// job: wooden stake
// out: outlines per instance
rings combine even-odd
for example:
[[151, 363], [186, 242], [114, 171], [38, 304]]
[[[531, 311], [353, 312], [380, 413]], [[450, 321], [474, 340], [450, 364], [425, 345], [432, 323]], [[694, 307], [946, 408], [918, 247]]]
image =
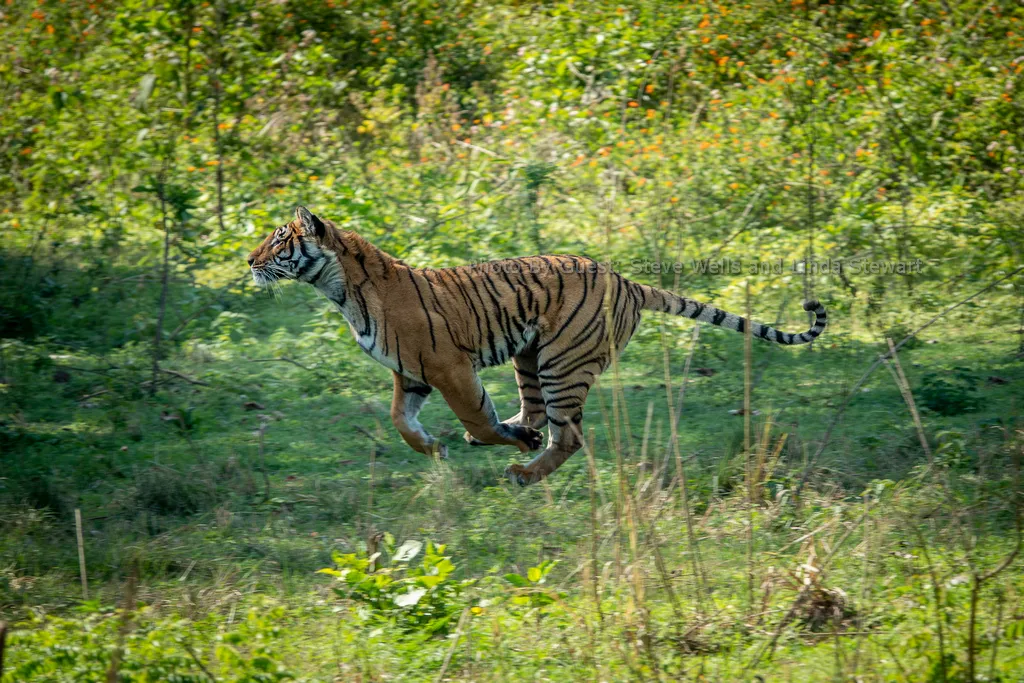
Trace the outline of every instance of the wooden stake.
[[85, 555], [81, 511], [76, 508], [74, 512], [75, 518], [78, 553], [83, 600], [89, 600], [88, 589], [88, 584]]

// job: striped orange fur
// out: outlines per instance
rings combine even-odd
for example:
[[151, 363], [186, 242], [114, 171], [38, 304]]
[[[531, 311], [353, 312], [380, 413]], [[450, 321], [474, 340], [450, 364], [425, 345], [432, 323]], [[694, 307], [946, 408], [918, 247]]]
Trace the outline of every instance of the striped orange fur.
[[[427, 396], [436, 388], [468, 431], [464, 437], [474, 445], [509, 444], [525, 452], [539, 449], [544, 444], [540, 428], [548, 427], [547, 445], [530, 463], [509, 465], [505, 475], [523, 486], [547, 477], [581, 447], [583, 407], [592, 384], [612, 360], [612, 349], [621, 353], [637, 328], [643, 310], [660, 311], [743, 332], [747, 320], [706, 304], [629, 280], [589, 258], [565, 255], [535, 256], [443, 269], [413, 268], [383, 252], [352, 231], [343, 231], [300, 206], [293, 221], [276, 229], [247, 257], [255, 281], [265, 285], [284, 278], [307, 282], [325, 294], [344, 314], [361, 349], [393, 372], [394, 388], [391, 417], [401, 436], [415, 451], [446, 456], [446, 449], [416, 419]], [[477, 373], [480, 369], [513, 361], [520, 395], [520, 413], [502, 422]], [[791, 334], [754, 322], [752, 336], [782, 344], [804, 344], [818, 337], [826, 326], [826, 309], [814, 300], [803, 305], [817, 315], [814, 325], [802, 334]]]

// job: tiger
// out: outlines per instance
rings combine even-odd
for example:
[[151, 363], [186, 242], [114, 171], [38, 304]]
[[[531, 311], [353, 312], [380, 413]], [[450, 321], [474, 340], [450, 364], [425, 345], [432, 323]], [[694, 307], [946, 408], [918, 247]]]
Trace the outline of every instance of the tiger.
[[[513, 463], [504, 470], [506, 478], [523, 487], [548, 477], [583, 446], [583, 409], [591, 387], [635, 333], [643, 311], [658, 311], [745, 333], [748, 320], [710, 305], [627, 279], [608, 266], [583, 256], [541, 255], [438, 269], [412, 267], [379, 249], [354, 231], [341, 229], [299, 205], [292, 220], [272, 232], [246, 257], [255, 283], [265, 287], [282, 280], [296, 280], [313, 286], [342, 312], [360, 349], [393, 372], [392, 422], [404, 441], [416, 452], [446, 458], [448, 449], [417, 420], [427, 397], [436, 389], [465, 428], [464, 440], [473, 445], [510, 445], [525, 453], [545, 448], [526, 464]], [[501, 365], [512, 360], [519, 392], [520, 412], [502, 422], [478, 374], [482, 368]], [[802, 306], [815, 314], [815, 323], [804, 333], [790, 334], [756, 322], [750, 324], [750, 336], [784, 345], [808, 344], [824, 331], [828, 319], [824, 306], [813, 299]], [[549, 428], [546, 446], [540, 429]]]

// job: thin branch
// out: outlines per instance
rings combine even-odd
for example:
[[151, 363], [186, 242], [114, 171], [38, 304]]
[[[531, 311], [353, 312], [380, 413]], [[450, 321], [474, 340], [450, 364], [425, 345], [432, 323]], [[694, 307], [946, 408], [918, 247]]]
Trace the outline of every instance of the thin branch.
[[192, 378], [182, 373], [172, 370], [164, 368], [160, 368], [160, 372], [176, 377], [194, 385], [205, 386], [209, 386], [208, 382]]

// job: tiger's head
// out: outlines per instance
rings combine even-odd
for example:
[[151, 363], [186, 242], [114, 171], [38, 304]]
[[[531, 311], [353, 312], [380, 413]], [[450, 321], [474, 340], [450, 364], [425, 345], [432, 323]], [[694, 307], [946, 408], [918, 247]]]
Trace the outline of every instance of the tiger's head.
[[295, 219], [279, 227], [266, 237], [262, 243], [248, 255], [247, 259], [255, 284], [267, 286], [281, 279], [288, 279], [315, 282], [329, 261], [329, 255], [320, 247], [328, 229], [323, 221], [304, 207], [300, 206], [295, 209]]

